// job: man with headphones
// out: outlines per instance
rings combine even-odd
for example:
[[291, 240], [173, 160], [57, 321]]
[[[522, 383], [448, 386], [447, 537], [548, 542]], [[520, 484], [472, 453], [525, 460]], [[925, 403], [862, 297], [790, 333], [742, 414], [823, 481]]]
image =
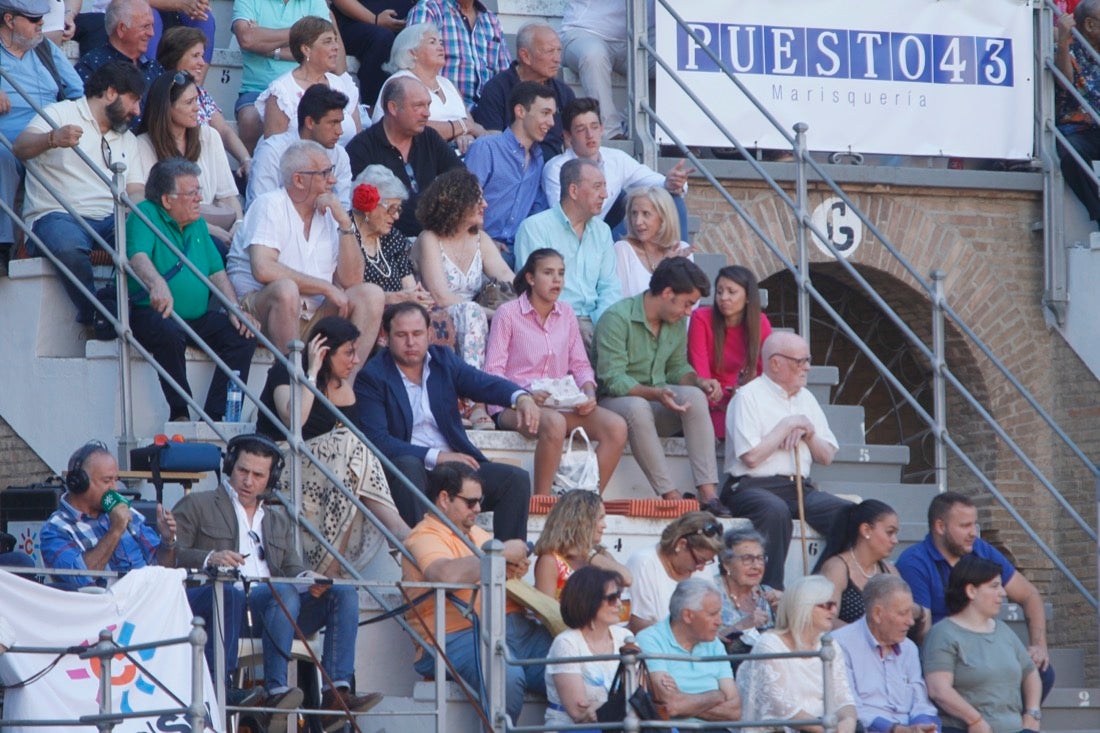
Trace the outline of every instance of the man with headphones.
[[[362, 714], [382, 700], [381, 693], [358, 695], [350, 691], [359, 618], [357, 589], [349, 585], [334, 585], [321, 575], [308, 569], [294, 546], [294, 522], [284, 507], [263, 504], [268, 492], [277, 485], [285, 461], [278, 445], [260, 434], [234, 436], [227, 444], [221, 484], [216, 490], [191, 493], [177, 504], [178, 542], [175, 559], [178, 566], [194, 568], [233, 568], [245, 579], [298, 578], [303, 582], [251, 582], [247, 601], [255, 629], [262, 637], [265, 697], [260, 707], [290, 709], [300, 706], [304, 693], [287, 684], [287, 666], [296, 626], [307, 636], [325, 627], [322, 663], [327, 679], [320, 706], [331, 713], [321, 717], [326, 730], [336, 730], [345, 723], [343, 709]], [[272, 719], [269, 714], [264, 722], [267, 732], [282, 733], [286, 730], [285, 715]]]
[[[158, 504], [156, 531], [146, 524], [143, 516], [117, 493], [118, 463], [105, 444], [99, 441], [90, 441], [75, 451], [70, 458], [64, 481], [67, 492], [61, 496], [58, 507], [45, 522], [40, 533], [41, 551], [45, 566], [50, 568], [127, 571], [155, 564], [173, 567], [176, 542], [176, 523], [172, 513]], [[53, 577], [52, 583], [59, 587], [72, 590], [88, 585], [109, 586], [115, 579], [66, 575]]]

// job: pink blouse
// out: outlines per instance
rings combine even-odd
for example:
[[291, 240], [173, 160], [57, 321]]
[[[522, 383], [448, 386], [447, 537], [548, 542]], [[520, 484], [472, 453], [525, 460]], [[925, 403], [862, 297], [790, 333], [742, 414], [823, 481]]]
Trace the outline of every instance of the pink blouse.
[[[713, 306], [703, 306], [696, 309], [690, 316], [688, 332], [688, 360], [700, 377], [717, 379], [724, 389], [722, 400], [717, 403], [712, 403], [710, 408], [717, 439], [725, 439], [725, 409], [737, 385], [738, 375], [744, 366], [747, 357], [744, 341], [744, 324], [726, 328], [723, 356], [717, 371], [712, 368], [715, 342], [712, 319]], [[773, 329], [766, 314], [760, 313], [760, 341], [762, 345]], [[758, 357], [756, 376], [762, 373], [762, 357]]]

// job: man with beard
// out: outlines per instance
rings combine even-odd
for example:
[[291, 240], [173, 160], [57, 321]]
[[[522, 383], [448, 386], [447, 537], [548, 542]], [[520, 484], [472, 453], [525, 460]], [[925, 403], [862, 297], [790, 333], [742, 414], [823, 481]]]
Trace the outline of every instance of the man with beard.
[[[113, 179], [112, 163], [121, 163], [126, 165], [126, 183], [144, 184], [136, 158], [136, 139], [128, 127], [139, 112], [145, 82], [138, 67], [122, 62], [111, 62], [94, 71], [85, 83], [85, 97], [53, 103], [44, 109], [44, 115], [35, 116], [14, 142], [13, 151], [33, 175], [27, 177], [23, 216], [42, 243], [88, 291], [94, 293], [93, 271], [90, 256], [94, 243], [91, 237], [50, 191], [64, 196], [66, 204], [109, 244], [114, 245], [114, 209], [111, 188], [101, 176]], [[90, 327], [95, 311], [91, 302], [69, 278], [62, 276], [62, 283], [77, 310], [77, 322]], [[95, 167], [93, 172], [75, 151], [80, 149]], [[36, 255], [36, 242], [30, 241], [28, 251]]]
[[1046, 637], [1046, 622], [1043, 598], [1036, 587], [1018, 571], [1004, 555], [978, 536], [978, 514], [973, 501], [964, 495], [949, 491], [938, 495], [931, 501], [928, 511], [929, 531], [923, 541], [906, 549], [899, 558], [897, 564], [898, 571], [911, 588], [914, 605], [921, 607], [912, 634], [917, 642], [921, 642], [931, 626], [947, 616], [945, 589], [951, 569], [963, 556], [972, 555], [998, 563], [1002, 568], [1001, 581], [1009, 601], [1018, 604], [1024, 612], [1028, 628], [1028, 652], [1039, 671], [1043, 686], [1042, 697], [1046, 697], [1054, 683], [1054, 670], [1050, 663]]
[[[83, 83], [60, 49], [43, 37], [43, 19], [50, 9], [49, 0], [0, 0], [0, 64], [9, 78], [0, 79], [0, 132], [10, 141], [20, 134], [34, 115], [32, 104], [44, 106], [63, 99], [76, 99], [83, 95]], [[23, 179], [23, 167], [6, 146], [0, 145], [0, 199], [12, 208]], [[15, 240], [12, 220], [0, 211], [0, 276], [6, 274], [7, 263]], [[30, 101], [14, 91], [12, 80], [30, 96]]]

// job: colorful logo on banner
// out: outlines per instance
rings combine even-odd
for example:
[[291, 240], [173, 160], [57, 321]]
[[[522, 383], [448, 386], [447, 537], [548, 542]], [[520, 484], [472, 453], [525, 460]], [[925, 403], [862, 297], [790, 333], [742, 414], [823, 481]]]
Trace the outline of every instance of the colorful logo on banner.
[[[127, 655], [119, 653], [112, 658], [111, 671], [112, 698], [115, 692], [120, 693], [119, 709], [126, 713], [134, 711], [131, 695], [140, 694], [151, 696], [156, 693], [156, 686]], [[73, 680], [82, 680], [91, 678], [100, 679], [103, 665], [100, 658], [93, 657], [86, 660], [81, 660], [81, 667], [66, 670], [66, 674]], [[122, 627], [108, 626], [109, 632], [121, 628], [116, 638], [119, 645], [126, 646], [131, 643], [136, 626], [132, 622], [122, 622]], [[136, 652], [137, 658], [143, 663], [152, 660], [156, 653], [156, 649], [149, 649]], [[98, 642], [85, 640], [80, 644], [91, 646]], [[97, 686], [96, 703], [100, 702]]]
[[25, 528], [20, 533], [17, 549], [32, 557], [35, 555], [35, 552], [38, 548], [38, 533], [30, 528]]

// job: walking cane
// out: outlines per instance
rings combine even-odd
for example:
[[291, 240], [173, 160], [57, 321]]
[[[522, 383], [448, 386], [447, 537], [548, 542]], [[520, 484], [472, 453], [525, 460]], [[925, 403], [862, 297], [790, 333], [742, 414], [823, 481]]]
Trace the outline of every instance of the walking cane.
[[804, 576], [809, 574], [809, 562], [807, 546], [805, 508], [804, 504], [803, 481], [800, 465], [800, 454], [799, 447], [801, 441], [794, 447], [795, 477], [795, 483], [798, 508], [798, 514], [800, 526], [800, 536], [802, 553], [803, 569]]

